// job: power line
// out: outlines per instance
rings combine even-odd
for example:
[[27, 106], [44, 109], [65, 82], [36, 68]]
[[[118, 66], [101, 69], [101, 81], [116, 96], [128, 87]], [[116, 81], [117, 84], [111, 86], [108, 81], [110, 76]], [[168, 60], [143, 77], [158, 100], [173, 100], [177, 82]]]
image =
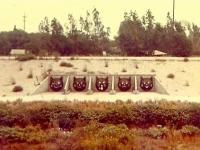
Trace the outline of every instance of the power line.
[[26, 17], [25, 12], [23, 18], [24, 28], [23, 28], [25, 32], [26, 26], [26, 21], [27, 15]]
[[173, 27], [174, 29], [175, 19], [175, 0], [173, 0]]

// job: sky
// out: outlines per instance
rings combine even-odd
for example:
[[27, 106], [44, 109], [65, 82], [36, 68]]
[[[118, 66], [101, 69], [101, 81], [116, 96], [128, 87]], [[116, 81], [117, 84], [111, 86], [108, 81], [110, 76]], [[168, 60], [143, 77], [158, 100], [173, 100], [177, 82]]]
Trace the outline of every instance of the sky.
[[[165, 24], [167, 12], [172, 13], [173, 0], [0, 0], [0, 31], [8, 31], [13, 30], [14, 24], [18, 28], [23, 29], [23, 18], [24, 12], [26, 15], [26, 32], [38, 32], [38, 26], [42, 19], [46, 16], [51, 20], [54, 16], [60, 21], [63, 26], [68, 23], [67, 17], [70, 12], [78, 21], [80, 16], [85, 16], [87, 10], [91, 11], [93, 8], [97, 8], [100, 13], [101, 20], [105, 26], [111, 28], [111, 37], [116, 36], [119, 28], [120, 23], [123, 19], [124, 12], [132, 10], [137, 12], [140, 18], [146, 13], [147, 9], [151, 10], [154, 16], [156, 21]], [[178, 21], [194, 23], [200, 26], [200, 0], [176, 0], [175, 15], [175, 19]]]

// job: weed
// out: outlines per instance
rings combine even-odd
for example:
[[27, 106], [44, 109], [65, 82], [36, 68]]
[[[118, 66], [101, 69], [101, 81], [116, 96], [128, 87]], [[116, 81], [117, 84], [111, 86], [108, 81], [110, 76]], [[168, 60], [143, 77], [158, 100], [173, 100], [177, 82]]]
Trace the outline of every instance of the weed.
[[175, 77], [175, 75], [171, 73], [167, 75], [167, 78], [174, 79]]
[[62, 67], [69, 67], [67, 68], [73, 67], [73, 64], [66, 62], [61, 62], [60, 65]]

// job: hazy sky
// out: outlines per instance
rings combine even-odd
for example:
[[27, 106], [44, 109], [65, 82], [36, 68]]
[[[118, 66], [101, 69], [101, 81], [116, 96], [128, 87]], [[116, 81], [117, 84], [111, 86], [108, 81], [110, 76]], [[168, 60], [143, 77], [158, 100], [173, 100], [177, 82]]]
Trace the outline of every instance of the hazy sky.
[[[91, 10], [95, 7], [99, 10], [101, 18], [105, 26], [109, 26], [111, 29], [111, 36], [117, 35], [119, 25], [123, 18], [123, 14], [125, 11], [136, 10], [140, 17], [145, 14], [147, 9], [151, 9], [155, 17], [156, 21], [160, 22], [164, 24], [166, 21], [166, 15], [169, 11], [172, 15], [172, 4], [173, 0], [0, 0], [0, 31], [5, 31], [12, 30], [15, 24], [19, 28], [23, 28], [23, 20], [22, 16], [26, 13], [27, 18], [26, 27], [27, 32], [38, 32], [38, 25], [43, 18], [47, 16], [51, 19], [55, 17], [64, 25], [67, 21], [67, 14], [71, 12], [78, 21], [80, 16], [85, 16], [87, 10]], [[175, 15], [176, 20], [183, 21], [193, 22], [198, 25], [200, 25], [200, 0], [176, 0], [176, 4]]]

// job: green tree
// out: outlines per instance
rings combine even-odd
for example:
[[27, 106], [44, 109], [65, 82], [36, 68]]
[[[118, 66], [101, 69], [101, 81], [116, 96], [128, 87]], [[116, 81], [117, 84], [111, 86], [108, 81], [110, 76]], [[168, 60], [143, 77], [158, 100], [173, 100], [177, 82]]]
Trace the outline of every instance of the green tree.
[[45, 17], [44, 20], [41, 21], [39, 25], [39, 32], [44, 33], [50, 34], [50, 26], [48, 17]]
[[120, 48], [122, 49], [122, 51], [129, 55], [140, 55], [142, 50], [144, 49], [144, 32], [145, 30], [140, 19], [138, 17], [135, 11], [134, 13], [131, 12], [129, 16], [127, 12], [126, 14], [125, 12], [124, 19], [121, 23], [119, 28], [117, 40]]

